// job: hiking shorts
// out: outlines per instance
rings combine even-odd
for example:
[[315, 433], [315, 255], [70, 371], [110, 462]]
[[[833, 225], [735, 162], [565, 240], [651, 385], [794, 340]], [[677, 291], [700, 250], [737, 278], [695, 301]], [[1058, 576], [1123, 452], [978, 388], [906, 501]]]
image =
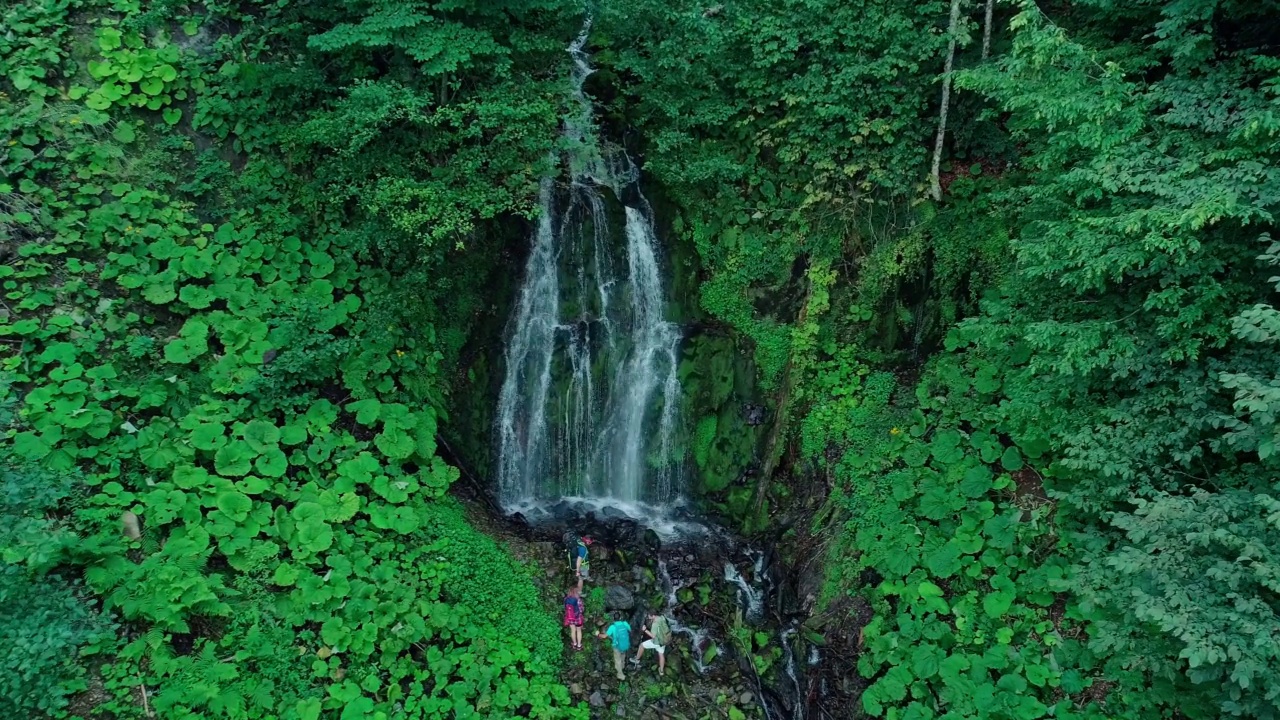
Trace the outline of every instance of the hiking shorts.
[[641, 643], [642, 647], [649, 650], [655, 650], [660, 655], [665, 655], [665, 646], [657, 644], [655, 640], [651, 639], [647, 639]]
[[584, 580], [589, 578], [589, 565], [584, 563], [579, 570], [580, 575]]

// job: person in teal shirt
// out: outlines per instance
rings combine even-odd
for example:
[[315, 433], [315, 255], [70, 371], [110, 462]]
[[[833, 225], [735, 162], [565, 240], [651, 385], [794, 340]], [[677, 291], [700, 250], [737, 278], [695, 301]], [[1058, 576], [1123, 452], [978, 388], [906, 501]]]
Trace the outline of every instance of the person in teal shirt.
[[615, 612], [612, 616], [613, 622], [603, 633], [599, 633], [597, 637], [603, 639], [607, 637], [611, 642], [615, 670], [617, 677], [620, 681], [625, 680], [623, 669], [626, 655], [630, 648], [630, 640], [631, 628], [628, 622], [621, 619], [621, 615]]

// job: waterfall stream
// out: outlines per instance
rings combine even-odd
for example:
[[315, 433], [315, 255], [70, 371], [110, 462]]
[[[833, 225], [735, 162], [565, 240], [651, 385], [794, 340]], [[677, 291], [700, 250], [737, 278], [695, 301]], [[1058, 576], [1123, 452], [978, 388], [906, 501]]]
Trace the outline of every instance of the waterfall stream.
[[496, 434], [499, 499], [508, 510], [525, 512], [560, 498], [581, 498], [596, 506], [609, 505], [638, 516], [661, 514], [650, 507], [672, 501], [680, 495], [683, 452], [678, 449], [680, 386], [677, 370], [681, 328], [667, 319], [667, 300], [652, 210], [639, 188], [639, 172], [622, 151], [603, 142], [596, 127], [593, 105], [583, 88], [593, 69], [584, 50], [591, 24], [589, 17], [578, 37], [570, 44], [572, 109], [563, 120], [565, 149], [559, 163], [568, 183], [549, 177], [543, 179], [539, 199], [540, 212], [515, 309], [509, 322], [505, 373], [498, 400]]

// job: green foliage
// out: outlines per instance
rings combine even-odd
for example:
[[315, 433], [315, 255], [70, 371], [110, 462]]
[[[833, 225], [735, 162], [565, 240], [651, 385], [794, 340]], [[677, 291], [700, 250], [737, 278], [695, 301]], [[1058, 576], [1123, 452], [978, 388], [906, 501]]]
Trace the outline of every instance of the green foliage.
[[[12, 717], [58, 714], [67, 704], [67, 695], [84, 688], [84, 668], [77, 662], [81, 653], [87, 654], [115, 638], [109, 622], [86, 601], [82, 589], [73, 580], [49, 571], [91, 549], [64, 523], [47, 518], [51, 511], [74, 491], [74, 479], [17, 462], [8, 448], [0, 449], [0, 579], [0, 640], [6, 649], [0, 698], [0, 709]], [[0, 407], [0, 419], [7, 424], [12, 419], [9, 407]]]
[[0, 710], [10, 717], [34, 717], [58, 713], [66, 707], [68, 695], [83, 688], [84, 669], [77, 663], [80, 649], [112, 636], [109, 625], [99, 617], [72, 584], [55, 575], [31, 578], [23, 567], [0, 563], [0, 640], [6, 647], [5, 658], [1, 667], [4, 679], [0, 687]]
[[[971, 276], [960, 284], [989, 283], [976, 314], [945, 333], [944, 352], [927, 366], [913, 396], [897, 396], [832, 462], [845, 524], [834, 573], [828, 578], [831, 594], [857, 589], [866, 568], [883, 579], [861, 589], [875, 609], [859, 670], [874, 681], [861, 698], [868, 714], [939, 713], [977, 717], [1269, 717], [1275, 715], [1276, 651], [1264, 638], [1272, 636], [1274, 466], [1270, 367], [1259, 344], [1271, 342], [1269, 307], [1249, 249], [1280, 199], [1268, 170], [1275, 161], [1275, 63], [1232, 23], [1207, 23], [1187, 4], [1098, 2], [1053, 21], [1030, 2], [1012, 19], [1012, 51], [958, 75], [958, 88], [982, 94], [1020, 149], [1017, 168], [958, 187], [930, 223], [897, 240], [852, 304], [851, 319], [876, 322], [878, 288], [908, 265], [910, 254], [953, 247], [980, 267], [1007, 246], [1017, 264]], [[831, 419], [814, 415], [806, 451], [815, 455]], [[1257, 9], [1223, 6], [1218, 12], [1241, 23]], [[944, 217], [971, 218], [961, 229], [943, 230], [932, 223]], [[837, 367], [856, 369], [857, 353]]]
[[[470, 12], [371, 4], [214, 3], [192, 17], [187, 7], [33, 1], [2, 10], [7, 34], [0, 42], [0, 90], [16, 112], [0, 115], [0, 236], [5, 390], [19, 417], [3, 438], [26, 468], [3, 477], [16, 516], [1, 531], [0, 631], [12, 651], [3, 702], [17, 715], [33, 709], [57, 715], [88, 675], [77, 654], [99, 648], [111, 654], [90, 672], [109, 698], [91, 711], [101, 717], [143, 717], [137, 688], [146, 688], [150, 713], [165, 718], [474, 717], [575, 717], [581, 714], [557, 680], [559, 627], [539, 604], [529, 574], [466, 522], [460, 507], [442, 497], [459, 474], [435, 453], [446, 383], [439, 368], [448, 350], [433, 328], [483, 292], [460, 278], [441, 282], [450, 255], [495, 216], [526, 210], [531, 186], [554, 136], [556, 82], [524, 71], [551, 66], [560, 49], [529, 29], [557, 25], [558, 5], [532, 2]], [[81, 597], [80, 575], [105, 614], [128, 623], [119, 639]]]

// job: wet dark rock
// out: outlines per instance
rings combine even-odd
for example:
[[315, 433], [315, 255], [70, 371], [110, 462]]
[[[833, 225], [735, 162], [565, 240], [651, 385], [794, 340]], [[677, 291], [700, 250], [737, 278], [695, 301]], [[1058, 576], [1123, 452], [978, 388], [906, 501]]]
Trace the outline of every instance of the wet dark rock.
[[625, 513], [619, 509], [612, 507], [605, 507], [600, 510], [600, 517], [607, 520], [629, 519]]
[[744, 422], [749, 426], [755, 427], [764, 424], [766, 416], [766, 408], [762, 405], [744, 404], [742, 409]]
[[605, 596], [605, 608], [611, 610], [630, 610], [635, 607], [635, 600], [633, 592], [622, 585], [614, 585], [607, 588]]

